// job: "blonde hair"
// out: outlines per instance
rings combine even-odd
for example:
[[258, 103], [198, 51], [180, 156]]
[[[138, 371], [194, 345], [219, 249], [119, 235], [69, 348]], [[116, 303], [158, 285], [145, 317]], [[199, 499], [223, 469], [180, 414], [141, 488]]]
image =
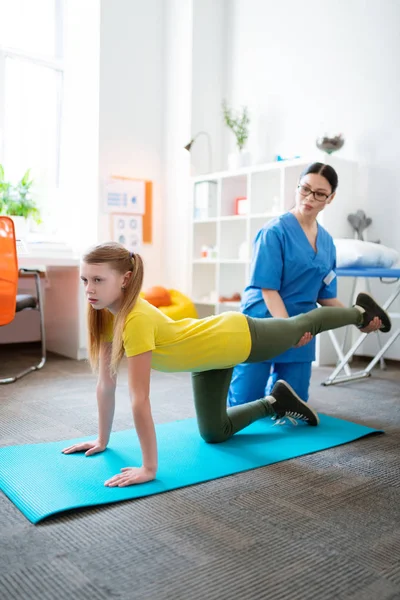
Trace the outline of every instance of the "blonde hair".
[[[133, 272], [125, 287], [124, 297], [119, 310], [114, 319], [113, 330], [113, 338], [110, 365], [111, 374], [115, 375], [118, 369], [119, 364], [124, 355], [123, 338], [123, 330], [127, 316], [135, 306], [142, 287], [143, 279], [143, 261], [140, 255], [131, 253], [121, 244], [114, 242], [107, 242], [90, 248], [83, 256], [82, 261], [88, 264], [109, 264], [110, 268], [122, 275], [129, 271]], [[88, 349], [89, 361], [94, 371], [98, 369], [101, 342], [110, 331], [113, 316], [108, 309], [95, 310], [89, 303], [87, 314], [88, 338]]]

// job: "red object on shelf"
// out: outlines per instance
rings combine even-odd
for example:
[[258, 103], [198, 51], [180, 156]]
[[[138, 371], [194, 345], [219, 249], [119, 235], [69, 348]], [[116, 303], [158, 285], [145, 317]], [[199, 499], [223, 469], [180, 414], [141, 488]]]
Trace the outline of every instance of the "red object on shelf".
[[239, 293], [235, 293], [229, 297], [220, 296], [219, 298], [219, 302], [223, 303], [224, 302], [240, 302], [241, 300], [241, 296]]
[[238, 215], [246, 215], [248, 212], [248, 201], [247, 197], [237, 197], [235, 200], [235, 214]]

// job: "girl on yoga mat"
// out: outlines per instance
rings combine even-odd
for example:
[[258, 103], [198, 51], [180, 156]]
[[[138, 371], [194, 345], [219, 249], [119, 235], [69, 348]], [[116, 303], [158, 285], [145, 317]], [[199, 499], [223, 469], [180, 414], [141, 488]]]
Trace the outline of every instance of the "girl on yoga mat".
[[150, 404], [150, 368], [166, 372], [191, 371], [195, 406], [200, 434], [207, 443], [220, 443], [257, 420], [270, 416], [277, 419], [287, 417], [316, 426], [319, 422], [316, 412], [303, 402], [288, 384], [281, 380], [276, 383], [270, 395], [242, 405], [226, 408], [226, 401], [234, 366], [241, 363], [269, 360], [298, 343], [306, 331], [314, 334], [352, 324], [365, 331], [390, 331], [391, 324], [387, 313], [367, 294], [360, 293], [353, 308], [319, 308], [292, 318], [253, 318], [238, 312], [229, 312], [201, 319], [186, 318], [175, 322], [139, 296], [143, 279], [143, 263], [140, 255], [129, 253], [121, 244], [109, 242], [93, 247], [82, 257], [81, 276], [88, 302], [89, 359], [93, 369], [98, 371], [97, 394], [99, 429], [97, 440], [75, 444], [63, 450], [65, 454], [83, 451], [87, 456], [104, 451], [108, 444], [114, 415], [117, 370], [123, 355], [127, 356], [128, 380], [134, 423], [142, 451], [142, 465], [125, 468], [104, 483], [108, 487], [121, 487], [155, 480], [157, 469], [157, 444]]

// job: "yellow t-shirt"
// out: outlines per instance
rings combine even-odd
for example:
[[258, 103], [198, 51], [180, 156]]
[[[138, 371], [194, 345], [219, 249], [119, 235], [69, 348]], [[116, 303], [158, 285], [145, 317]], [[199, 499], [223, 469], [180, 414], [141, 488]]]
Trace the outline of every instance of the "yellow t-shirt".
[[[131, 357], [152, 350], [152, 368], [159, 371], [169, 372], [188, 371], [201, 371], [231, 367], [243, 362], [248, 358], [251, 348], [251, 337], [246, 317], [240, 312], [228, 312], [202, 319], [185, 318], [176, 322], [142, 298], [138, 298], [136, 305], [127, 317], [123, 332], [123, 342], [126, 356]], [[113, 335], [106, 337], [111, 341]]]

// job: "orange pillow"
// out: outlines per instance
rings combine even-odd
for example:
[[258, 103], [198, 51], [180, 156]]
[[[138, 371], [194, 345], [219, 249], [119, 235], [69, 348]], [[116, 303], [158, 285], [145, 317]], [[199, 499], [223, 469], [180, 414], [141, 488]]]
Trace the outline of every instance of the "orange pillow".
[[144, 297], [148, 302], [156, 307], [165, 306], [169, 306], [172, 304], [171, 297], [169, 292], [166, 288], [159, 286], [155, 286], [150, 288], [144, 292]]

